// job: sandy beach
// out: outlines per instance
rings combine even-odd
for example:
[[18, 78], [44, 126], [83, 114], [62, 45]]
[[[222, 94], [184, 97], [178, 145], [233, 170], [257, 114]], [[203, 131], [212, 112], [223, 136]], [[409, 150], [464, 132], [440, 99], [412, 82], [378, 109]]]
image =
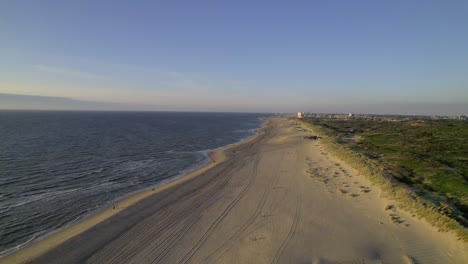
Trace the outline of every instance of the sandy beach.
[[[468, 246], [451, 233], [441, 233], [424, 221], [399, 210], [392, 201], [381, 197], [381, 191], [348, 165], [325, 152], [319, 141], [303, 138], [310, 133], [297, 128], [291, 121], [283, 118], [271, 118], [257, 136], [243, 143], [211, 152], [212, 163], [165, 185], [136, 194], [117, 203], [115, 209], [111, 207], [90, 218], [6, 257], [0, 259], [0, 263], [314, 263], [468, 263]], [[400, 222], [392, 221], [397, 216]]]

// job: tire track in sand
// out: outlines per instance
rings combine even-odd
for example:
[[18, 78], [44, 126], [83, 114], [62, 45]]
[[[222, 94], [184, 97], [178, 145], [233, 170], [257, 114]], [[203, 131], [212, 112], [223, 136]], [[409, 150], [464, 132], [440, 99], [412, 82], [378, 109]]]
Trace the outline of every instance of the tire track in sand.
[[260, 158], [257, 154], [255, 159], [254, 164], [253, 172], [248, 184], [241, 192], [225, 209], [216, 219], [210, 226], [208, 229], [197, 242], [185, 255], [178, 263], [188, 263], [191, 259], [206, 241], [219, 224], [229, 213], [232, 209], [239, 201], [251, 188], [255, 180], [257, 175], [258, 165]]
[[195, 220], [185, 227], [177, 231], [175, 235], [176, 236], [172, 236], [170, 241], [167, 241], [169, 242], [165, 244], [165, 249], [161, 251], [160, 252], [156, 259], [151, 262], [153, 264], [159, 263], [168, 255], [170, 251], [173, 247], [175, 245], [181, 240], [183, 236], [194, 224], [198, 222], [198, 221], [201, 217], [201, 215], [199, 215]]
[[225, 240], [225, 242], [217, 249], [203, 260], [204, 263], [211, 263], [215, 262], [216, 263], [218, 259], [222, 256], [224, 252], [233, 246], [234, 244], [253, 223], [257, 219], [261, 212], [264, 206], [269, 195], [273, 185], [277, 182], [279, 175], [278, 171], [275, 175], [273, 180], [269, 181], [269, 183], [263, 194], [261, 199], [253, 213], [250, 216], [238, 229], [232, 236]]
[[276, 252], [276, 253], [271, 263], [274, 264], [278, 263], [288, 243], [293, 236], [296, 230], [298, 221], [300, 216], [301, 202], [301, 196], [300, 193], [296, 203], [296, 209], [294, 219], [288, 234], [286, 238], [283, 241], [281, 245]]
[[[174, 222], [173, 219], [184, 219], [191, 215], [190, 214], [199, 212], [200, 207], [222, 189], [224, 188], [229, 180], [240, 168], [237, 168], [231, 171], [225, 169], [221, 170], [217, 175], [225, 175], [225, 177], [220, 178], [221, 180], [212, 188], [209, 191], [203, 198], [193, 203], [189, 202], [195, 194], [195, 192], [190, 192], [177, 200], [185, 200], [184, 205], [174, 214], [167, 214], [162, 217], [155, 226], [153, 221], [149, 218], [146, 219], [138, 224], [138, 228], [141, 229], [147, 230], [144, 235], [139, 237], [137, 241], [139, 243], [133, 248], [144, 248], [148, 246], [148, 242], [151, 241], [155, 234], [159, 234], [165, 230], [170, 229], [179, 223], [178, 221]], [[112, 240], [113, 244], [118, 243], [113, 247], [107, 247], [102, 249], [98, 256], [93, 254], [84, 260], [85, 262], [100, 263], [117, 263], [115, 262], [125, 263], [138, 254], [141, 250], [132, 250], [125, 241], [132, 241], [136, 240], [132, 238], [133, 233], [131, 230]], [[167, 241], [161, 241], [156, 245], [156, 249], [161, 245], [165, 245]], [[162, 207], [165, 208], [172, 206], [175, 202], [172, 201]]]
[[[185, 232], [180, 230], [182, 227], [178, 226], [176, 231], [170, 231], [170, 238], [161, 240], [160, 238], [155, 245], [148, 245], [148, 239], [139, 239], [142, 243], [137, 247], [142, 250], [129, 249], [125, 242], [116, 248], [120, 250], [114, 249], [112, 253], [108, 252], [107, 258], [112, 257], [113, 261], [109, 259], [105, 261], [111, 263], [119, 259], [123, 264], [130, 259], [130, 258], [142, 253], [143, 254], [137, 258], [143, 259], [154, 258], [153, 261], [162, 262], [172, 249], [174, 247], [169, 247], [167, 244], [168, 240], [171, 241], [175, 240], [176, 243], [181, 240]], [[208, 195], [202, 195], [203, 198], [192, 204], [187, 206], [176, 213], [178, 216], [174, 215], [162, 217], [170, 221], [174, 219], [183, 219], [189, 216], [192, 220], [191, 214], [202, 211], [198, 208], [209, 206], [205, 203], [226, 186], [226, 185], [235, 173], [239, 171], [242, 166], [237, 166], [234, 168], [227, 166], [223, 170], [217, 173], [217, 177], [222, 179], [220, 184], [215, 187], [211, 187]], [[149, 230], [144, 235], [146, 237], [154, 236], [155, 232], [149, 231], [154, 228], [154, 224], [152, 220], [142, 228]], [[158, 222], [159, 230], [155, 234], [160, 234], [167, 229], [167, 220], [165, 224]], [[197, 221], [199, 220], [201, 215], [198, 215], [190, 225], [191, 226]], [[249, 150], [255, 143], [254, 141], [246, 146]], [[259, 136], [259, 140], [264, 140], [265, 134]], [[170, 223], [169, 226], [180, 225], [177, 223]], [[160, 252], [154, 256], [150, 256], [155, 252]], [[188, 196], [191, 197], [195, 193], [189, 193]], [[102, 257], [101, 260], [96, 263], [102, 263]], [[174, 240], [174, 235], [177, 237]], [[143, 250], [147, 252], [140, 252]], [[168, 235], [164, 235], [165, 238]]]

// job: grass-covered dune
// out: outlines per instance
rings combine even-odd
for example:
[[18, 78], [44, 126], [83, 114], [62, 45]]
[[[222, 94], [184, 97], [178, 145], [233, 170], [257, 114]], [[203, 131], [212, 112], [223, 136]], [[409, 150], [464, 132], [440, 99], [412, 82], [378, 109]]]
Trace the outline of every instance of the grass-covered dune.
[[399, 207], [411, 213], [424, 218], [442, 231], [455, 231], [461, 240], [468, 241], [468, 222], [466, 218], [468, 211], [468, 122], [453, 120], [427, 120], [383, 121], [348, 119], [294, 119], [299, 123], [323, 137], [322, 142], [329, 152], [344, 160], [381, 188], [385, 194], [396, 201]]

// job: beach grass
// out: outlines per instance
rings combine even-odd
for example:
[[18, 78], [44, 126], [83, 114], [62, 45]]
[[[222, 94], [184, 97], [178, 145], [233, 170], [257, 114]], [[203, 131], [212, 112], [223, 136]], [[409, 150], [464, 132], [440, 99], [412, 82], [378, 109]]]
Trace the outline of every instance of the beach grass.
[[[432, 123], [432, 134], [441, 135], [432, 140], [428, 139], [416, 141], [404, 140], [408, 137], [416, 138], [426, 130], [418, 129], [414, 131], [408, 128], [415, 127], [408, 123], [397, 125], [393, 124], [371, 123], [363, 124], [362, 120], [318, 120], [294, 119], [294, 120], [323, 138], [321, 141], [326, 151], [338, 157], [356, 169], [373, 183], [379, 187], [387, 197], [395, 201], [399, 208], [426, 220], [441, 231], [454, 231], [461, 240], [468, 242], [468, 231], [463, 213], [466, 208], [468, 193], [468, 186], [466, 182], [466, 168], [455, 161], [466, 154], [465, 142], [460, 141], [468, 131], [468, 125], [443, 122], [435, 129], [436, 125]], [[443, 161], [451, 164], [457, 173], [447, 167]], [[354, 137], [360, 140], [342, 140], [343, 137], [349, 138]], [[444, 159], [432, 149], [443, 152]], [[453, 136], [458, 139], [457, 143], [452, 141]], [[445, 135], [444, 132], [451, 133], [452, 137]], [[458, 129], [449, 132], [454, 126]], [[398, 135], [405, 132], [406, 136]], [[450, 143], [443, 141], [448, 139]]]

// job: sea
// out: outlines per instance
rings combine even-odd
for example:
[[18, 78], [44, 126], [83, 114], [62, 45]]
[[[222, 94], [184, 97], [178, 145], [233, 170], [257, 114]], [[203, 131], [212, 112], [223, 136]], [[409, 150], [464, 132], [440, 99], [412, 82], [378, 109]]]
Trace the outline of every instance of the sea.
[[0, 111], [0, 256], [12, 253], [25, 245], [66, 227], [110, 205], [117, 200], [136, 192], [159, 185], [176, 178], [209, 162], [208, 151], [228, 145], [240, 142], [254, 135], [256, 129], [262, 126], [264, 120], [260, 118], [264, 114], [228, 113], [137, 112], [39, 111]]

